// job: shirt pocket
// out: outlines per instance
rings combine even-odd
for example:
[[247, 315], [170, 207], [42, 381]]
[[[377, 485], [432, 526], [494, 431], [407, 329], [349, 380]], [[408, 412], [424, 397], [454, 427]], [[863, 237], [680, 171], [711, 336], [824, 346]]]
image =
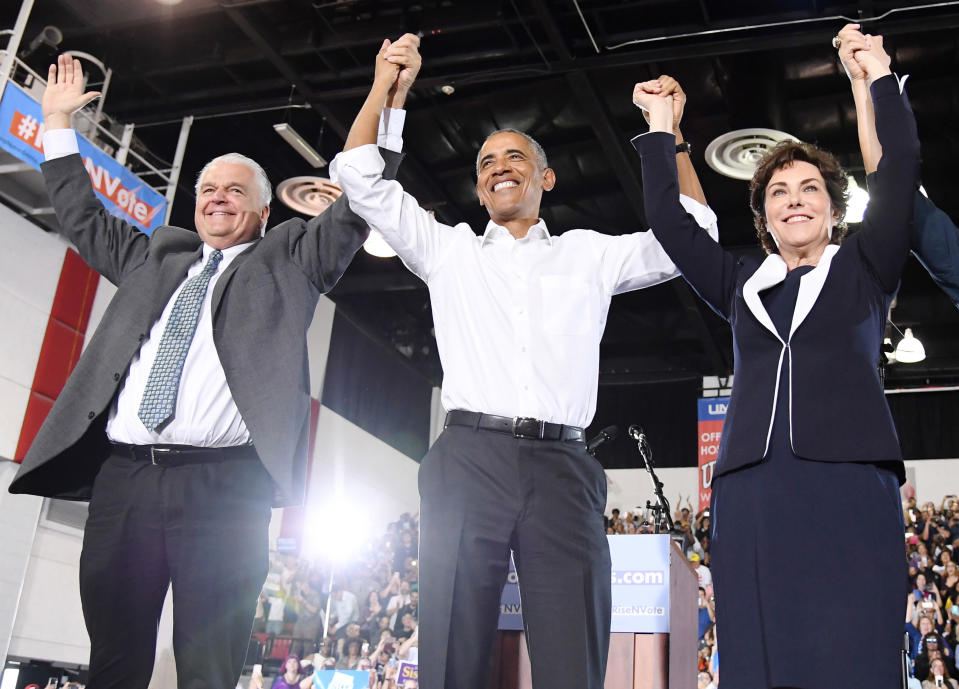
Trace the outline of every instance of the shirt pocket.
[[595, 287], [582, 278], [564, 275], [546, 275], [539, 278], [543, 329], [547, 334], [581, 336], [589, 333], [595, 317]]

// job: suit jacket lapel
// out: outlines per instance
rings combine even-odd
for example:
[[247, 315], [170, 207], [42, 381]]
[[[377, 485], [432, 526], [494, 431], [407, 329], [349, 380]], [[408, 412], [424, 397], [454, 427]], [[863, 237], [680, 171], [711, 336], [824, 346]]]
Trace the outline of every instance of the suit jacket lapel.
[[829, 244], [825, 248], [821, 257], [815, 268], [800, 278], [800, 284], [789, 334], [790, 338], [807, 316], [818, 299], [829, 271], [832, 259], [839, 250], [839, 245]]
[[198, 243], [197, 247], [192, 251], [174, 252], [169, 254], [160, 261], [157, 289], [157, 302], [159, 310], [155, 316], [154, 321], [158, 317], [174, 292], [184, 279], [190, 266], [202, 257], [202, 243]]
[[258, 245], [259, 241], [257, 241], [232, 260], [223, 273], [216, 282], [212, 296], [211, 315], [215, 318], [225, 289], [239, 266], [247, 259], [254, 248]]
[[753, 274], [746, 281], [743, 286], [743, 297], [749, 309], [761, 324], [775, 336], [777, 340], [783, 342], [759, 296], [759, 292], [783, 281], [787, 273], [786, 264], [778, 254], [770, 254]]

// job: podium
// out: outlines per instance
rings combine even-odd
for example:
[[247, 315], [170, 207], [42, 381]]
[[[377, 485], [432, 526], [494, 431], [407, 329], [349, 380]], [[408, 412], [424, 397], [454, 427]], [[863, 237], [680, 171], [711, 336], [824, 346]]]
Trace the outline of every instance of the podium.
[[[612, 563], [612, 607], [611, 634], [605, 689], [688, 689], [696, 686], [698, 641], [697, 596], [697, 577], [682, 553], [666, 534], [608, 536]], [[493, 651], [490, 689], [532, 689], [531, 669], [523, 631], [518, 587], [513, 567], [502, 596], [499, 630]]]

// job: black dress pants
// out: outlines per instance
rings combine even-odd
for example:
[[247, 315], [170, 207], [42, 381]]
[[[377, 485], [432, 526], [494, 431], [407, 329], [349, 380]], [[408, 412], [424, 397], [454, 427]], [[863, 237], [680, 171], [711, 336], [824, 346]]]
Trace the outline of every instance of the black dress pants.
[[585, 443], [518, 439], [497, 432], [452, 425], [443, 431], [420, 466], [419, 477], [421, 504], [419, 567], [420, 606], [419, 629], [419, 680], [421, 689], [485, 689], [489, 684], [490, 656], [511, 549], [516, 563], [524, 622], [532, 666], [532, 679], [535, 689], [602, 689], [608, 653], [611, 608], [609, 551], [603, 521], [607, 487], [602, 467], [585, 450]]
[[115, 454], [107, 459], [95, 480], [80, 562], [80, 596], [91, 645], [89, 689], [146, 689], [153, 670], [158, 621], [168, 587], [172, 580], [174, 616], [174, 647], [179, 689], [233, 689], [241, 672], [248, 647], [257, 598], [268, 571], [268, 533], [273, 484], [259, 460], [251, 453], [250, 457], [164, 468]]

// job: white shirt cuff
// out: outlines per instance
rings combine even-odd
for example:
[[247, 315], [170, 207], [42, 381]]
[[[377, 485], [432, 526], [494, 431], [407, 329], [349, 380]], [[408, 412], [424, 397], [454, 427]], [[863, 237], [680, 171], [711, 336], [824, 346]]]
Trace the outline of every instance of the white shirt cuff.
[[384, 108], [379, 120], [379, 126], [377, 142], [380, 147], [396, 152], [401, 152], [403, 145], [402, 133], [404, 128], [406, 111], [404, 109]]
[[75, 130], [69, 128], [61, 129], [45, 130], [43, 140], [43, 148], [45, 160], [49, 161], [58, 158], [64, 157], [79, 152], [77, 136]]

